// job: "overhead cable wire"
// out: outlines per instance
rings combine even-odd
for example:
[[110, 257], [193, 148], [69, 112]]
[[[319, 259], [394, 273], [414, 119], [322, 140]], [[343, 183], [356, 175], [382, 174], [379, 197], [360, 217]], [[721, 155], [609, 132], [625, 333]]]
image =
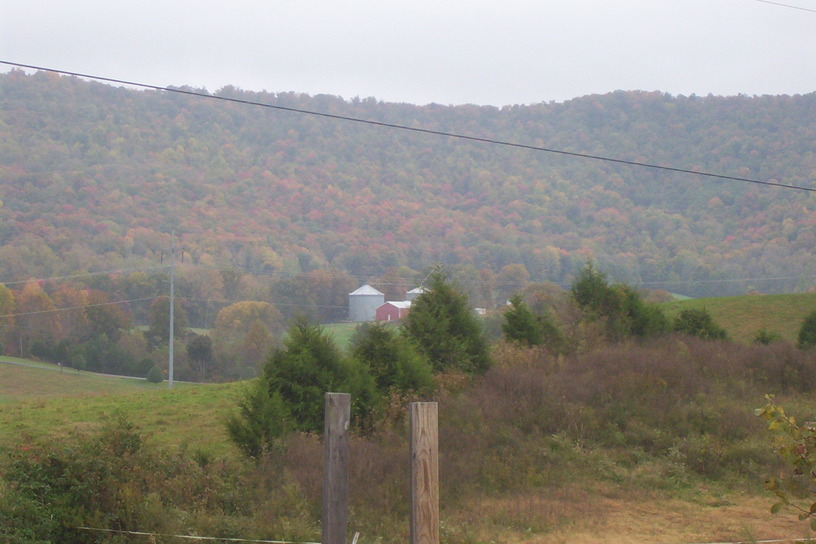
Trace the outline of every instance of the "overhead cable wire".
[[127, 269], [118, 269], [95, 272], [82, 273], [69, 275], [40, 278], [32, 278], [24, 280], [8, 281], [0, 281], [0, 284], [8, 286], [9, 285], [22, 284], [30, 282], [42, 282], [60, 280], [73, 279], [85, 277], [119, 274], [142, 271], [150, 271], [157, 270], [168, 267], [164, 266], [160, 266], [158, 267], [135, 268]]
[[776, 5], [777, 6], [800, 10], [809, 12], [816, 13], [816, 9], [806, 8], [804, 7], [787, 4], [776, 2], [769, 0], [756, 0], [756, 1], [768, 4]]
[[320, 304], [302, 303], [298, 304], [294, 303], [282, 303], [262, 301], [234, 300], [226, 300], [208, 299], [192, 297], [178, 296], [178, 295], [174, 298], [195, 302], [207, 302], [217, 304], [233, 304], [247, 302], [266, 302], [274, 307], [314, 308], [329, 309], [344, 309], [348, 307], [347, 305], [332, 305]]
[[[300, 278], [306, 276], [323, 274], [336, 275], [343, 275], [359, 281], [382, 286], [388, 286], [407, 287], [416, 286], [417, 282], [410, 279], [401, 278], [397, 280], [378, 281], [376, 275], [353, 275], [337, 269], [320, 269], [307, 272], [293, 273], [266, 272], [236, 265], [232, 266], [224, 266], [192, 264], [187, 266], [209, 269], [227, 270], [271, 277], [277, 281]], [[739, 278], [693, 279], [663, 280], [652, 280], [636, 282], [637, 285], [689, 284], [722, 283], [797, 280], [815, 279], [816, 275], [806, 275], [795, 276], [782, 276]], [[460, 280], [456, 280], [460, 286], [484, 286], [503, 287], [519, 285], [521, 281]], [[528, 280], [527, 284], [544, 283], [550, 283], [569, 288], [570, 284], [544, 278], [540, 280]], [[199, 300], [209, 300], [216, 301], [216, 299], [195, 299]]]
[[159, 297], [145, 297], [147, 298], [132, 299], [128, 300], [112, 301], [104, 303], [91, 304], [78, 306], [56, 308], [47, 310], [39, 310], [35, 311], [0, 315], [0, 318], [16, 317], [42, 314], [89, 308], [125, 304], [133, 302], [138, 302], [157, 299]]
[[154, 90], [267, 108], [276, 110], [315, 116], [388, 128], [502, 146], [612, 163], [710, 178], [734, 181], [808, 192], [816, 192], [816, 188], [785, 184], [773, 181], [767, 181], [715, 173], [654, 164], [650, 163], [563, 150], [474, 136], [403, 125], [322, 112], [289, 107], [242, 99], [208, 94], [179, 88], [165, 87], [119, 79], [0, 60], [0, 64], [21, 68], [36, 70]]

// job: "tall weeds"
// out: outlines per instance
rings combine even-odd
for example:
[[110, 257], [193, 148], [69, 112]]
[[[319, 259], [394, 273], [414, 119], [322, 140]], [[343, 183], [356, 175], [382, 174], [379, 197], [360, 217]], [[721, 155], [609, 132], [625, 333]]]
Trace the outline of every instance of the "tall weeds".
[[[696, 489], [695, 483], [718, 480], [725, 484], [759, 482], [759, 474], [774, 462], [761, 422], [751, 414], [768, 392], [783, 396], [816, 389], [816, 356], [783, 343], [745, 346], [678, 336], [625, 345], [611, 345], [569, 357], [553, 355], [542, 348], [499, 347], [493, 352], [498, 365], [468, 385], [448, 378], [433, 400], [439, 401], [443, 533], [450, 542], [476, 542], [488, 523], [523, 530], [545, 530], [558, 524], [561, 500], [574, 495], [574, 482], [602, 482], [644, 489]], [[22, 542], [106, 542], [105, 537], [78, 532], [72, 528], [85, 524], [118, 529], [272, 539], [314, 540], [318, 537], [322, 480], [322, 448], [319, 436], [297, 433], [258, 463], [212, 458], [200, 452], [164, 451], [150, 445], [131, 424], [116, 420], [99, 433], [36, 446], [21, 444], [0, 461], [0, 541], [5, 532]], [[362, 531], [368, 541], [395, 542], [407, 540], [409, 510], [408, 427], [403, 408], [391, 410], [391, 419], [370, 435], [351, 438], [350, 531]]]

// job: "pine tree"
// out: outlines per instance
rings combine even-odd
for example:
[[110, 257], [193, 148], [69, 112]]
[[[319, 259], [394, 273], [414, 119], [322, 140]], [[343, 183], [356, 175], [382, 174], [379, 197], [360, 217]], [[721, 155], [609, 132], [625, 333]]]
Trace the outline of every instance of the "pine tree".
[[432, 386], [433, 382], [430, 364], [407, 335], [401, 334], [397, 328], [384, 324], [379, 323], [360, 325], [352, 340], [352, 355], [367, 366], [376, 383], [378, 390], [384, 393], [391, 389], [404, 393], [411, 391], [421, 391]]
[[429, 359], [435, 371], [453, 368], [469, 373], [483, 373], [490, 367], [487, 344], [481, 324], [469, 304], [467, 296], [447, 280], [446, 276], [441, 270], [437, 270], [430, 276], [426, 292], [413, 301], [410, 312], [405, 321], [405, 329], [408, 334], [418, 344], [420, 351]]
[[530, 309], [523, 301], [520, 295], [514, 295], [510, 300], [510, 307], [503, 313], [504, 321], [502, 324], [502, 331], [506, 339], [523, 345], [529, 347], [544, 344], [544, 335], [541, 324], [534, 313]]
[[322, 433], [323, 424], [324, 395], [328, 392], [344, 392], [352, 394], [352, 416], [360, 428], [365, 427], [375, 407], [378, 398], [373, 379], [362, 365], [344, 356], [331, 337], [320, 326], [311, 324], [304, 319], [298, 319], [290, 329], [283, 349], [276, 350], [264, 367], [263, 377], [270, 395], [279, 395], [292, 419], [294, 429]]

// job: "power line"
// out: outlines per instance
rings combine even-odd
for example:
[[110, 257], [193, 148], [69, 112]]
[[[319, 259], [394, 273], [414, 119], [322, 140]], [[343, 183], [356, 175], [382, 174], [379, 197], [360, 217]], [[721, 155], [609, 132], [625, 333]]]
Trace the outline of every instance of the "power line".
[[48, 310], [41, 310], [29, 312], [16, 313], [0, 315], [0, 318], [14, 317], [34, 315], [59, 312], [73, 310], [122, 304], [152, 300], [153, 300], [159, 297], [148, 297], [136, 299], [124, 300], [78, 306], [56, 308]]
[[555, 149], [526, 144], [427, 129], [346, 116], [282, 106], [247, 100], [207, 94], [183, 89], [159, 86], [124, 80], [74, 72], [0, 60], [0, 64], [107, 82], [155, 90], [266, 108], [375, 126], [477, 142], [593, 160], [710, 178], [720, 179], [809, 192], [816, 192], [816, 188], [805, 187], [774, 182], [687, 169], [603, 156]]
[[[352, 275], [336, 269], [323, 269], [295, 274], [288, 274], [264, 272], [238, 266], [221, 266], [190, 264], [186, 266], [220, 270], [230, 270], [272, 277], [274, 282], [305, 276], [315, 273], [320, 273], [332, 275], [344, 275], [352, 279], [380, 286], [410, 287], [416, 286], [418, 282], [400, 277], [398, 281], [378, 281], [376, 277], [372, 275], [366, 276]], [[639, 281], [635, 280], [629, 282], [632, 286], [650, 287], [666, 285], [699, 285], [715, 283], [733, 283], [756, 282], [802, 280], [815, 279], [816, 275], [799, 275], [797, 276], [785, 276], [734, 278], [658, 280]], [[523, 282], [515, 281], [461, 280], [456, 279], [454, 273], [454, 278], [457, 284], [463, 287], [476, 286], [497, 288], [539, 284], [553, 284], [565, 289], [569, 288], [570, 284], [555, 280], [539, 279]], [[216, 303], [234, 303], [243, 301], [220, 299], [205, 299], [189, 297], [179, 297], [186, 300], [197, 301], [210, 301]], [[275, 306], [293, 306], [327, 308], [336, 308], [340, 306], [298, 304], [279, 304], [275, 302], [270, 302]]]
[[816, 9], [812, 9], [798, 6], [781, 3], [768, 0], [756, 0], [756, 1], [783, 7], [805, 11], [809, 12], [816, 13]]
[[756, 282], [771, 281], [799, 280], [816, 278], [816, 276], [810, 275], [804, 275], [802, 276], [780, 276], [774, 277], [734, 278], [706, 279], [672, 280], [660, 280], [641, 282], [640, 285], [653, 285], [676, 284], [693, 284], [716, 283]]
[[174, 298], [196, 302], [210, 302], [218, 304], [227, 304], [227, 305], [245, 302], [266, 302], [275, 308], [282, 307], [307, 308], [340, 309], [346, 309], [348, 305], [334, 305], [318, 304], [302, 303], [298, 304], [292, 303], [282, 303], [262, 301], [252, 300], [225, 300], [207, 299], [192, 297], [177, 296]]
[[6, 281], [0, 281], [0, 284], [8, 286], [9, 285], [24, 284], [30, 282], [41, 282], [61, 280], [116, 274], [121, 274], [140, 271], [151, 271], [166, 268], [164, 265], [159, 267], [134, 268], [126, 269], [118, 269], [95, 272], [82, 273], [69, 275], [40, 278], [31, 278], [26, 280]]

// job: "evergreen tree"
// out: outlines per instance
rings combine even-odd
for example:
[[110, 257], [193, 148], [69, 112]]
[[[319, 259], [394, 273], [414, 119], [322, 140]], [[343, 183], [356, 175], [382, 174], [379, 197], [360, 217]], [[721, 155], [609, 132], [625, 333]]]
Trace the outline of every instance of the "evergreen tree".
[[469, 305], [467, 296], [447, 280], [446, 276], [440, 269], [429, 276], [427, 291], [414, 300], [404, 325], [406, 332], [417, 344], [420, 350], [429, 360], [436, 371], [453, 368], [469, 373], [484, 373], [489, 367], [490, 363], [486, 341], [481, 324]]
[[807, 316], [800, 327], [797, 344], [799, 348], [806, 349], [816, 344], [816, 310]]
[[619, 287], [622, 297], [621, 319], [626, 322], [624, 327], [628, 334], [642, 338], [668, 332], [671, 328], [667, 317], [659, 306], [646, 302], [638, 291], [622, 283]]
[[502, 331], [506, 339], [529, 347], [544, 344], [544, 335], [541, 324], [537, 317], [523, 301], [521, 295], [514, 295], [510, 300], [510, 308], [505, 311], [503, 315]]
[[371, 324], [367, 323], [359, 326], [352, 340], [352, 356], [367, 366], [376, 383], [378, 390], [385, 392], [391, 389], [404, 393], [411, 391], [421, 391], [433, 386], [433, 381], [430, 363], [419, 351], [411, 339], [394, 327], [381, 323]]
[[625, 284], [609, 284], [604, 273], [597, 270], [592, 262], [587, 262], [571, 286], [570, 293], [579, 306], [591, 320], [600, 319], [606, 322], [607, 335], [610, 339], [617, 340], [633, 336], [641, 338], [667, 332], [670, 328], [668, 320], [662, 310], [657, 306], [644, 301], [642, 295], [635, 289]]
[[237, 414], [232, 414], [226, 422], [226, 426], [229, 437], [244, 454], [251, 458], [259, 458], [263, 453], [271, 451], [278, 445], [278, 440], [287, 430], [288, 413], [279, 394], [275, 393], [270, 394], [266, 382], [262, 379], [257, 379], [239, 402], [239, 410]]
[[344, 392], [352, 394], [352, 415], [359, 428], [366, 428], [378, 399], [373, 379], [363, 366], [343, 355], [333, 340], [321, 327], [309, 323], [303, 319], [298, 319], [289, 330], [283, 349], [276, 350], [264, 367], [263, 378], [270, 396], [279, 395], [287, 411], [291, 416], [292, 426], [298, 430], [323, 432], [324, 396], [326, 392]]

